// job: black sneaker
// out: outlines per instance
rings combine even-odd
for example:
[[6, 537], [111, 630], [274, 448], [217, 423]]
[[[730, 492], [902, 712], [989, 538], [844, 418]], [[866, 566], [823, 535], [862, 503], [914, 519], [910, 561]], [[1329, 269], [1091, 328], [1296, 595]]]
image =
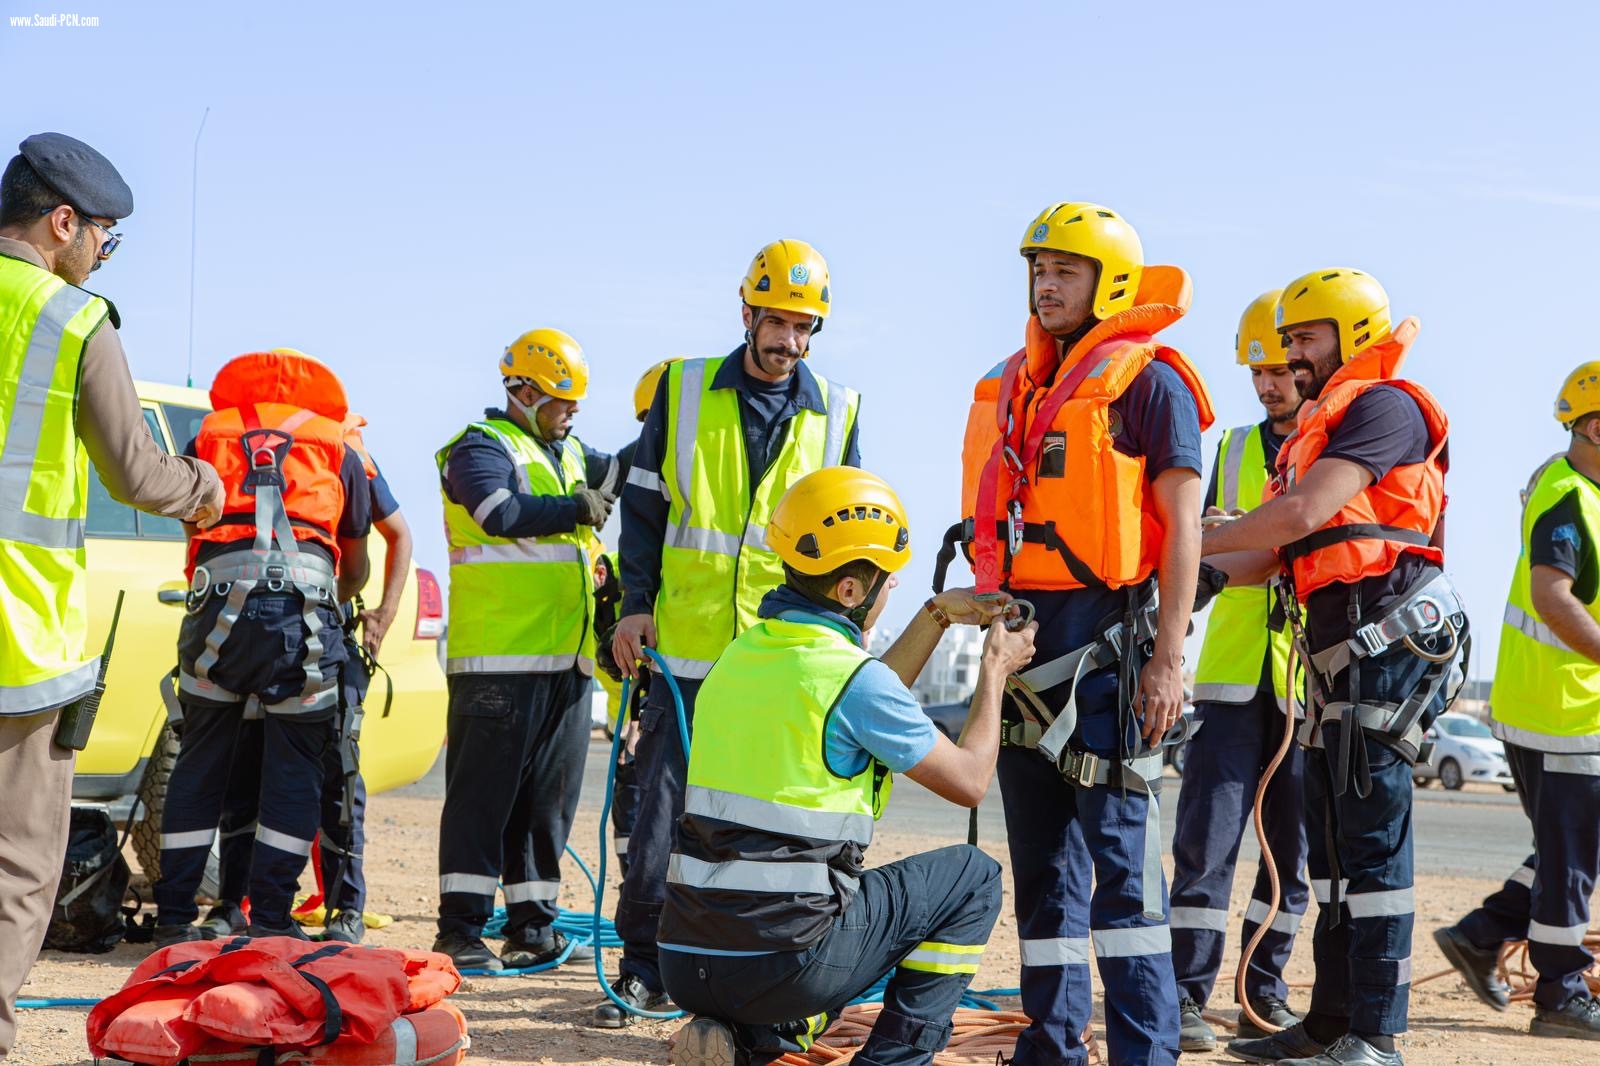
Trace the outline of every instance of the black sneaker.
[[1318, 1056], [1327, 1050], [1327, 1046], [1313, 1039], [1306, 1031], [1302, 1023], [1265, 1037], [1254, 1039], [1235, 1039], [1229, 1043], [1226, 1050], [1231, 1055], [1246, 1062], [1259, 1063], [1275, 1063]]
[[[636, 976], [630, 974], [619, 977], [611, 986], [613, 993], [636, 1010], [659, 1012], [668, 1009], [670, 1001], [665, 992], [651, 990]], [[594, 1026], [604, 1028], [625, 1028], [638, 1020], [637, 1016], [617, 1005], [609, 999], [595, 1007], [592, 1020]]]
[[362, 912], [350, 910], [340, 910], [325, 922], [323, 940], [356, 944], [360, 944], [364, 937], [365, 927]]
[[1354, 1034], [1345, 1034], [1320, 1054], [1304, 1058], [1280, 1060], [1284, 1066], [1403, 1066], [1403, 1059], [1399, 1051], [1389, 1052], [1381, 1051]]
[[1482, 949], [1470, 942], [1456, 925], [1435, 930], [1432, 936], [1445, 958], [1460, 975], [1468, 986], [1483, 1003], [1498, 1011], [1507, 1011], [1510, 1001], [1510, 990], [1506, 982], [1500, 979], [1498, 965], [1501, 947]]
[[732, 1030], [726, 1025], [713, 1019], [698, 1016], [693, 1018], [670, 1038], [668, 1063], [672, 1066], [736, 1066], [740, 1059]]
[[1535, 1006], [1535, 1015], [1530, 1025], [1530, 1034], [1537, 1036], [1600, 1040], [1600, 1001], [1593, 997], [1580, 994], [1571, 997], [1558, 1011]]
[[1209, 1052], [1216, 1049], [1216, 1034], [1202, 1016], [1202, 1006], [1185, 995], [1179, 1000], [1180, 1016], [1179, 1048], [1183, 1052]]
[[432, 946], [432, 951], [448, 955], [458, 970], [481, 970], [491, 972], [499, 972], [505, 968], [499, 957], [492, 952], [480, 937], [472, 936], [460, 931], [453, 931], [439, 935]]
[[213, 906], [197, 927], [202, 937], [207, 940], [221, 939], [244, 934], [248, 926], [248, 921], [238, 903], [223, 901]]
[[[1287, 1029], [1299, 1023], [1302, 1019], [1292, 1012], [1285, 1001], [1273, 996], [1250, 999], [1250, 1005], [1256, 1015], [1273, 1026], [1275, 1030]], [[1267, 1037], [1270, 1033], [1251, 1022], [1247, 1014], [1242, 1009], [1239, 1014], [1237, 1034], [1237, 1039], [1259, 1039]]]
[[157, 924], [154, 929], [152, 941], [156, 950], [177, 944], [206, 939], [199, 928], [191, 924], [181, 924], [165, 925]]
[[253, 922], [249, 925], [244, 935], [253, 938], [283, 937], [295, 940], [310, 942], [311, 938], [304, 931], [302, 927], [291, 919], [286, 925], [282, 927]]

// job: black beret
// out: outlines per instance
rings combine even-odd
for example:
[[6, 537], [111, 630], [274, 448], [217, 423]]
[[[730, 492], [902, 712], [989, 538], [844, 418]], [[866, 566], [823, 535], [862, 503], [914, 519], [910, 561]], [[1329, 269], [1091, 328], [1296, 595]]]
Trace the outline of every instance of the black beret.
[[18, 150], [40, 177], [75, 208], [91, 216], [122, 220], [132, 214], [134, 204], [131, 190], [111, 162], [90, 146], [64, 134], [49, 132], [32, 135], [21, 142]]

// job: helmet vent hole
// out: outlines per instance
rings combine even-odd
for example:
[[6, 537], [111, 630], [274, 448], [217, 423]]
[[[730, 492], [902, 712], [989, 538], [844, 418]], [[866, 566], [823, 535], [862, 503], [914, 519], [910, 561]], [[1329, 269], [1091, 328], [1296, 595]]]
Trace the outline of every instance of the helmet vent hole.
[[1367, 344], [1371, 336], [1370, 330], [1369, 332], [1363, 333], [1354, 339], [1354, 347], [1359, 348]]
[[1300, 291], [1296, 293], [1293, 299], [1298, 299], [1301, 297], [1306, 295], [1309, 291], [1309, 286], [1305, 286]]
[[1126, 289], [1117, 289], [1109, 294], [1108, 300], [1116, 300], [1121, 298], [1126, 294]]
[[1116, 275], [1113, 278], [1113, 284], [1125, 284], [1129, 279], [1130, 275], [1125, 273]]
[[1340, 276], [1338, 272], [1332, 272], [1321, 276], [1321, 281], [1330, 281], [1339, 277]]
[[855, 519], [860, 520], [866, 520], [868, 515], [866, 506], [859, 506], [855, 508], [854, 515]]
[[1084, 217], [1081, 213], [1066, 221], [1066, 225], [1083, 221]]
[[798, 539], [796, 543], [796, 550], [805, 557], [815, 559], [820, 558], [821, 554], [815, 534], [807, 533]]
[[1112, 219], [1116, 217], [1112, 212], [1101, 210], [1097, 211], [1097, 215], [1102, 218]]
[[1366, 328], [1369, 324], [1369, 319], [1364, 318], [1352, 324], [1352, 330], [1360, 330]]
[[824, 517], [823, 522], [823, 526], [826, 528], [830, 528], [834, 526], [836, 522], [835, 518], [832, 515]]

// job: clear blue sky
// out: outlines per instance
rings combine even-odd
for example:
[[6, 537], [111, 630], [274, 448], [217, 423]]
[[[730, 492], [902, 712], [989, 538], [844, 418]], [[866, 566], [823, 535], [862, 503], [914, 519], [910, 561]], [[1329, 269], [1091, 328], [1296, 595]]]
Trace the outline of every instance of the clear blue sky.
[[1149, 261], [1181, 264], [1194, 278], [1194, 310], [1165, 336], [1197, 360], [1214, 391], [1221, 426], [1255, 420], [1260, 412], [1230, 350], [1238, 312], [1259, 292], [1321, 265], [1358, 265], [1384, 281], [1398, 314], [1419, 314], [1424, 327], [1407, 369], [1439, 395], [1453, 417], [1449, 561], [1477, 620], [1477, 676], [1488, 672], [1516, 545], [1517, 490], [1538, 461], [1564, 444], [1550, 409], [1561, 376], [1599, 353], [1587, 321], [1600, 225], [1600, 153], [1591, 69], [1600, 16], [1584, 4], [942, 4], [182, 5], [76, 0], [98, 29], [0, 28], [0, 65], [9, 87], [1, 151], [37, 130], [69, 131], [113, 158], [136, 192], [124, 249], [93, 281], [118, 303], [135, 375], [181, 382], [187, 347], [191, 146], [203, 108], [213, 109], [201, 144], [195, 375], [203, 385], [226, 358], [248, 349], [295, 345], [330, 361], [373, 424], [369, 438], [417, 531], [419, 561], [445, 572], [433, 450], [501, 394], [494, 362], [506, 342], [536, 324], [566, 328], [585, 345], [594, 378], [577, 427], [584, 440], [613, 451], [634, 432], [629, 394], [640, 371], [663, 355], [725, 353], [740, 341], [736, 284], [754, 250], [780, 235], [812, 241], [831, 262], [835, 313], [813, 347], [814, 368], [861, 390], [864, 460], [898, 487], [912, 515], [916, 558], [887, 620], [901, 623], [924, 597], [939, 532], [957, 515], [959, 447], [972, 380], [1019, 345], [1027, 306], [1017, 242], [1032, 215], [1053, 199], [1094, 199], [1119, 209], [1141, 232]]

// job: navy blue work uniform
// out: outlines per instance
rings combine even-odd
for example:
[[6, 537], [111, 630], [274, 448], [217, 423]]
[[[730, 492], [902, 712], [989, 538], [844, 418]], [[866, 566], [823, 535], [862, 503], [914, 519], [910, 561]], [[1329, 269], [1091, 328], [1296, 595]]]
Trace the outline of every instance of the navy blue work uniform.
[[[1147, 810], [1156, 797], [1111, 786], [1080, 788], [1068, 783], [1050, 760], [1034, 749], [1006, 746], [999, 752], [998, 771], [1006, 815], [1022, 961], [1022, 1007], [1034, 1021], [1019, 1037], [1013, 1061], [1017, 1066], [1058, 1066], [1088, 1062], [1080, 1037], [1091, 1015], [1090, 944], [1104, 988], [1107, 1038], [1112, 1062], [1175, 1063], [1178, 1053], [1178, 1009], [1167, 920], [1145, 917], [1143, 872]], [[1114, 447], [1126, 454], [1144, 456], [1149, 481], [1168, 469], [1202, 470], [1199, 410], [1176, 371], [1162, 363], [1151, 363], [1109, 407], [1123, 425]], [[1082, 589], [1067, 591], [1026, 591], [1037, 610], [1036, 663], [1046, 663], [1095, 640], [1104, 622], [1120, 619], [1128, 595], [1124, 590]], [[1117, 666], [1087, 673], [1078, 683], [1078, 725], [1069, 747], [1115, 759], [1140, 744], [1135, 719], [1120, 736]], [[1063, 706], [1071, 686], [1064, 684], [1039, 694], [1047, 706]], [[1019, 711], [1009, 699], [1003, 711], [1008, 725], [1019, 721]]]
[[[350, 826], [341, 826], [345, 789], [345, 772], [340, 751], [336, 744], [325, 750], [319, 846], [327, 916], [346, 910], [360, 913], [365, 906], [366, 888], [362, 866], [366, 788], [358, 769], [354, 779]], [[219, 829], [219, 900], [240, 904], [246, 898], [258, 811], [262, 733], [259, 721], [246, 721], [239, 735]], [[348, 635], [345, 639], [346, 664], [341, 676], [341, 707], [355, 709], [363, 706], [371, 677], [360, 648]], [[382, 470], [374, 463], [374, 476], [368, 480], [372, 522], [379, 522], [400, 510]]]
[[[1366, 732], [1363, 741], [1371, 779], [1370, 793], [1363, 798], [1353, 784], [1340, 792], [1336, 758], [1340, 744], [1340, 723], [1330, 716], [1322, 725], [1323, 746], [1306, 752], [1304, 787], [1309, 874], [1314, 896], [1321, 905], [1313, 933], [1316, 979], [1305, 1029], [1318, 1040], [1330, 1040], [1346, 1030], [1362, 1037], [1391, 1037], [1406, 1030], [1412, 963], [1414, 857], [1411, 766], [1393, 748]], [[1360, 465], [1378, 482], [1395, 467], [1424, 462], [1430, 448], [1428, 429], [1414, 400], [1397, 388], [1379, 385], [1355, 399], [1318, 459], [1338, 458]], [[1430, 665], [1399, 644], [1384, 654], [1360, 661], [1360, 703], [1402, 703], [1419, 688]], [[1352, 638], [1350, 584], [1335, 583], [1312, 593], [1304, 609], [1307, 640], [1313, 654]], [[1416, 553], [1404, 553], [1390, 574], [1363, 579], [1359, 584], [1360, 614], [1365, 622], [1379, 617], [1434, 566]], [[1337, 674], [1322, 696], [1329, 703], [1349, 702], [1349, 670]], [[1444, 708], [1443, 690], [1423, 713], [1424, 728]], [[1336, 866], [1340, 907], [1330, 907]]]
[[[676, 824], [683, 811], [686, 754], [681, 748], [671, 687], [658, 678], [649, 687], [640, 717], [640, 734], [636, 749], [637, 812], [628, 847], [627, 872], [618, 902], [614, 924], [624, 944], [620, 973], [640, 979], [653, 993], [663, 991], [655, 940]], [[752, 486], [758, 485], [780, 452], [790, 422], [800, 410], [826, 411], [820, 388], [803, 362], [784, 383], [758, 381], [745, 373], [742, 346], [724, 360], [712, 382], [712, 389], [737, 389]], [[661, 582], [661, 560], [670, 506], [659, 490], [630, 478], [621, 497], [620, 562], [625, 593], [621, 617], [652, 613]], [[660, 475], [666, 460], [667, 374], [663, 376], [637, 443], [633, 470]], [[677, 678], [685, 715], [691, 724], [700, 680]], [[859, 418], [844, 449], [844, 465], [859, 466]]]
[[[1261, 776], [1280, 744], [1286, 718], [1276, 699], [1270, 648], [1264, 658], [1260, 683], [1248, 702], [1195, 701], [1196, 732], [1187, 744], [1182, 786], [1177, 803], [1173, 847], [1174, 871], [1170, 895], [1174, 969], [1180, 995], [1204, 1007], [1220, 970], [1231, 913], [1231, 894], [1242, 837], [1252, 822], [1254, 796]], [[1281, 886], [1280, 909], [1256, 950], [1246, 975], [1245, 994], [1249, 999], [1288, 999], [1283, 973], [1310, 897], [1303, 871], [1307, 847], [1302, 802], [1303, 750], [1294, 744], [1273, 777], [1263, 801], [1263, 822]], [[1269, 911], [1270, 875], [1264, 856], [1258, 864], [1254, 886], [1241, 929], [1241, 943], [1248, 943]], [[1271, 472], [1283, 439], [1266, 424], [1260, 433], [1266, 467]], [[1217, 499], [1216, 481], [1221, 456], [1205, 500]]]
[[[1505, 745], [1508, 763], [1534, 834], [1534, 852], [1501, 888], [1458, 924], [1460, 931], [1477, 947], [1487, 949], [1515, 940], [1527, 939], [1530, 960], [1539, 974], [1534, 996], [1537, 1007], [1558, 1011], [1573, 997], [1591, 995], [1583, 976], [1595, 960], [1582, 943], [1590, 923], [1590, 903], [1600, 871], [1600, 797], [1600, 734], [1548, 738], [1560, 751], [1537, 750], [1507, 739]], [[1600, 530], [1589, 529], [1578, 502], [1570, 494], [1534, 520], [1526, 566], [1551, 566], [1572, 579], [1572, 595], [1590, 604], [1600, 592], [1600, 556], [1595, 547]], [[1501, 736], [1507, 732], [1497, 720], [1492, 727]], [[1529, 741], [1538, 735], [1522, 732]]]
[[[504, 931], [508, 941], [528, 946], [553, 944], [561, 861], [578, 803], [590, 729], [589, 701], [594, 679], [575, 666], [558, 672], [448, 674], [446, 793], [439, 834], [440, 898], [437, 925], [441, 936], [455, 933], [478, 939], [493, 912], [497, 880], [504, 885], [508, 918]], [[506, 538], [540, 537], [573, 530], [577, 523], [576, 504], [570, 496], [530, 494], [518, 488], [518, 470], [504, 445], [471, 428], [452, 446], [442, 479], [446, 494], [472, 514], [487, 535]], [[584, 446], [585, 480], [590, 487], [614, 492], [617, 482], [615, 457]], [[561, 444], [540, 442], [559, 469]], [[490, 409], [486, 418], [506, 419], [504, 412]]]
[[[246, 716], [254, 717], [253, 704], [268, 706], [299, 697], [305, 684], [306, 626], [301, 592], [252, 589], [208, 674], [217, 687], [251, 698], [246, 704], [215, 701], [187, 691], [180, 692], [182, 744], [167, 787], [162, 822], [161, 878], [154, 889], [159, 925], [188, 925], [198, 915], [195, 899], [218, 828]], [[325, 710], [293, 714], [265, 713], [260, 722], [258, 810], [249, 880], [253, 924], [275, 929], [288, 928], [294, 894], [320, 824], [324, 757], [334, 745], [336, 705]], [[339, 539], [354, 540], [367, 536], [371, 523], [370, 491], [359, 455], [347, 448], [341, 468], [345, 504], [336, 529]], [[178, 641], [180, 670], [191, 673], [228, 600], [224, 595], [191, 596]], [[348, 660], [343, 640], [321, 639], [320, 669], [324, 678], [342, 672]], [[324, 634], [339, 634], [342, 621], [334, 604], [314, 607]], [[238, 548], [235, 544], [205, 543], [196, 558], [200, 566]], [[331, 560], [328, 550], [314, 541], [299, 541], [300, 550]]]

